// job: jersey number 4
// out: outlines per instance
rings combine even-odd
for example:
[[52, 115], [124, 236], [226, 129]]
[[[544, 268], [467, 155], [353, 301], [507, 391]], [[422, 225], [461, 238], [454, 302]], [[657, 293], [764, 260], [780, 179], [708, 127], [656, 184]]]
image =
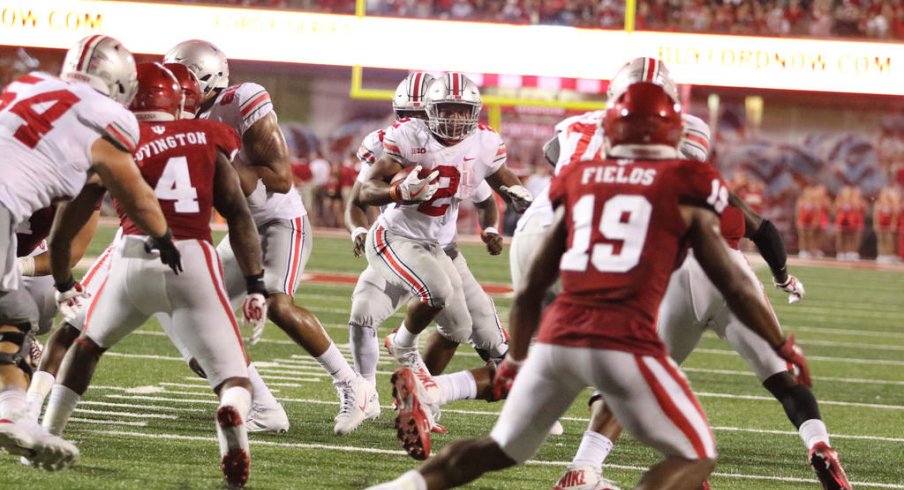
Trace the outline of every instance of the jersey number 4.
[[[13, 136], [29, 148], [35, 148], [43, 136], [53, 129], [53, 122], [59, 118], [75, 104], [80, 101], [79, 97], [66, 90], [56, 90], [58, 91], [44, 92], [20, 101], [9, 107], [9, 112], [13, 113], [25, 122], [15, 130]], [[16, 93], [5, 91], [0, 96], [0, 111], [5, 110], [16, 99]], [[52, 103], [39, 112], [34, 109], [35, 105], [44, 105]]]
[[178, 213], [198, 213], [200, 209], [197, 197], [197, 190], [192, 184], [186, 157], [172, 157], [168, 161], [154, 189], [156, 197], [160, 200], [169, 200], [174, 201], [174, 210]]
[[611, 198], [605, 202], [597, 229], [609, 241], [620, 242], [620, 249], [616, 251], [616, 245], [608, 243], [596, 243], [591, 247], [591, 237], [596, 196], [588, 194], [581, 197], [574, 205], [572, 211], [574, 233], [571, 247], [562, 256], [559, 268], [564, 271], [586, 271], [589, 262], [600, 272], [621, 273], [629, 271], [639, 263], [643, 249], [652, 213], [652, 205], [644, 196], [632, 195], [619, 195]]

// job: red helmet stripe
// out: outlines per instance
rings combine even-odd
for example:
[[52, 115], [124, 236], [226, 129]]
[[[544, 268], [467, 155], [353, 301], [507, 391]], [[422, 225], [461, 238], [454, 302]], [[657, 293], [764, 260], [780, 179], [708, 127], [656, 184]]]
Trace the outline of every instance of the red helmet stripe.
[[658, 61], [653, 58], [648, 58], [645, 67], [645, 75], [642, 79], [647, 82], [651, 82], [655, 81], [656, 73], [658, 70]]
[[[96, 46], [105, 36], [100, 34], [96, 34], [88, 39], [84, 46], [80, 56], [76, 67], [77, 71], [87, 71], [87, 63], [90, 59], [89, 53], [93, 51]], [[82, 67], [84, 63], [86, 66]]]
[[423, 73], [419, 72], [414, 75], [413, 82], [414, 87], [411, 93], [411, 100], [414, 104], [420, 102], [420, 95]]
[[451, 91], [453, 96], [461, 96], [461, 73], [450, 73], [451, 83]]

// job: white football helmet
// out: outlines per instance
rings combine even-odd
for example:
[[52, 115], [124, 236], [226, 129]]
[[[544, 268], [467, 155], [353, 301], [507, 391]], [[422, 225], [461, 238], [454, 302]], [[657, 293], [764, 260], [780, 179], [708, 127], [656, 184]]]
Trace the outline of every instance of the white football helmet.
[[137, 91], [137, 77], [135, 61], [131, 53], [117, 40], [111, 37], [102, 35], [92, 35], [83, 39], [74, 47], [68, 51], [61, 70], [60, 77], [65, 80], [85, 83], [119, 103], [128, 106]]
[[612, 104], [632, 84], [638, 82], [650, 82], [662, 86], [665, 92], [677, 102], [679, 100], [677, 88], [670, 76], [669, 71], [661, 61], [655, 58], [645, 57], [639, 57], [625, 64], [610, 81], [607, 91], [607, 100]]
[[392, 103], [395, 114], [397, 119], [402, 119], [408, 117], [415, 117], [423, 119], [427, 118], [426, 114], [425, 97], [429, 84], [434, 78], [431, 74], [424, 72], [415, 72], [408, 75], [397, 87]]
[[[450, 72], [432, 81], [428, 87], [425, 97], [426, 108], [429, 129], [438, 137], [451, 141], [459, 141], [467, 137], [477, 129], [482, 101], [477, 85], [462, 73]], [[466, 106], [467, 114], [463, 117], [451, 116], [447, 114], [448, 109]]]
[[189, 40], [180, 43], [167, 52], [164, 58], [164, 63], [178, 63], [187, 66], [198, 78], [204, 99], [208, 98], [215, 89], [228, 87], [229, 70], [227, 58], [221, 50], [211, 43], [203, 40]]

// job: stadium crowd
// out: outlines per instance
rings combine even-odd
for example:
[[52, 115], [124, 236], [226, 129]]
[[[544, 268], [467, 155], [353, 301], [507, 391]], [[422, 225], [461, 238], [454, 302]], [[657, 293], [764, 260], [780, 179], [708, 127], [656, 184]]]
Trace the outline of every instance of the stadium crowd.
[[[904, 3], [900, 0], [642, 0], [637, 3], [636, 29], [646, 30], [768, 36], [829, 37], [887, 39], [904, 39]], [[593, 28], [620, 29], [624, 25], [625, 3], [617, 0], [366, 0], [368, 15], [505, 23], [559, 25]], [[199, 3], [351, 14], [355, 9], [355, 2], [350, 0], [212, 0]]]

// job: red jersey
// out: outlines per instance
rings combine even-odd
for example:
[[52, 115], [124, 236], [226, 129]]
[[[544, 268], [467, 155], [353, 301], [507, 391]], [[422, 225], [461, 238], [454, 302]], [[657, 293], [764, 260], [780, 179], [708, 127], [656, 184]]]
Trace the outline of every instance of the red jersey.
[[685, 236], [687, 229], [678, 207], [683, 204], [705, 207], [721, 212], [727, 207], [728, 191], [719, 174], [713, 167], [686, 160], [612, 160], [572, 163], [550, 183], [551, 202], [565, 207], [568, 233], [567, 250], [560, 260], [560, 274], [563, 290], [544, 317], [537, 341], [568, 346], [613, 349], [648, 355], [665, 355], [666, 351], [656, 332], [657, 312], [673, 271], [684, 259], [687, 247]]
[[[200, 119], [162, 122], [140, 122], [140, 141], [134, 157], [143, 177], [153, 189], [175, 239], [198, 239], [212, 242], [210, 226], [211, 211], [213, 204], [213, 186], [218, 152], [222, 152], [230, 158], [234, 157], [242, 143], [235, 130], [221, 123]], [[139, 235], [144, 234], [124, 213], [118, 203], [115, 203], [125, 235]]]
[[746, 224], [743, 213], [739, 208], [732, 206], [728, 206], [721, 215], [720, 220], [720, 227], [722, 235], [730, 247], [734, 249], [739, 249], [740, 240], [744, 237], [746, 230]]
[[16, 229], [17, 245], [17, 257], [24, 257], [30, 255], [34, 250], [40, 246], [42, 242], [49, 234], [55, 217], [56, 205], [54, 204], [34, 212], [29, 220], [20, 224]]

